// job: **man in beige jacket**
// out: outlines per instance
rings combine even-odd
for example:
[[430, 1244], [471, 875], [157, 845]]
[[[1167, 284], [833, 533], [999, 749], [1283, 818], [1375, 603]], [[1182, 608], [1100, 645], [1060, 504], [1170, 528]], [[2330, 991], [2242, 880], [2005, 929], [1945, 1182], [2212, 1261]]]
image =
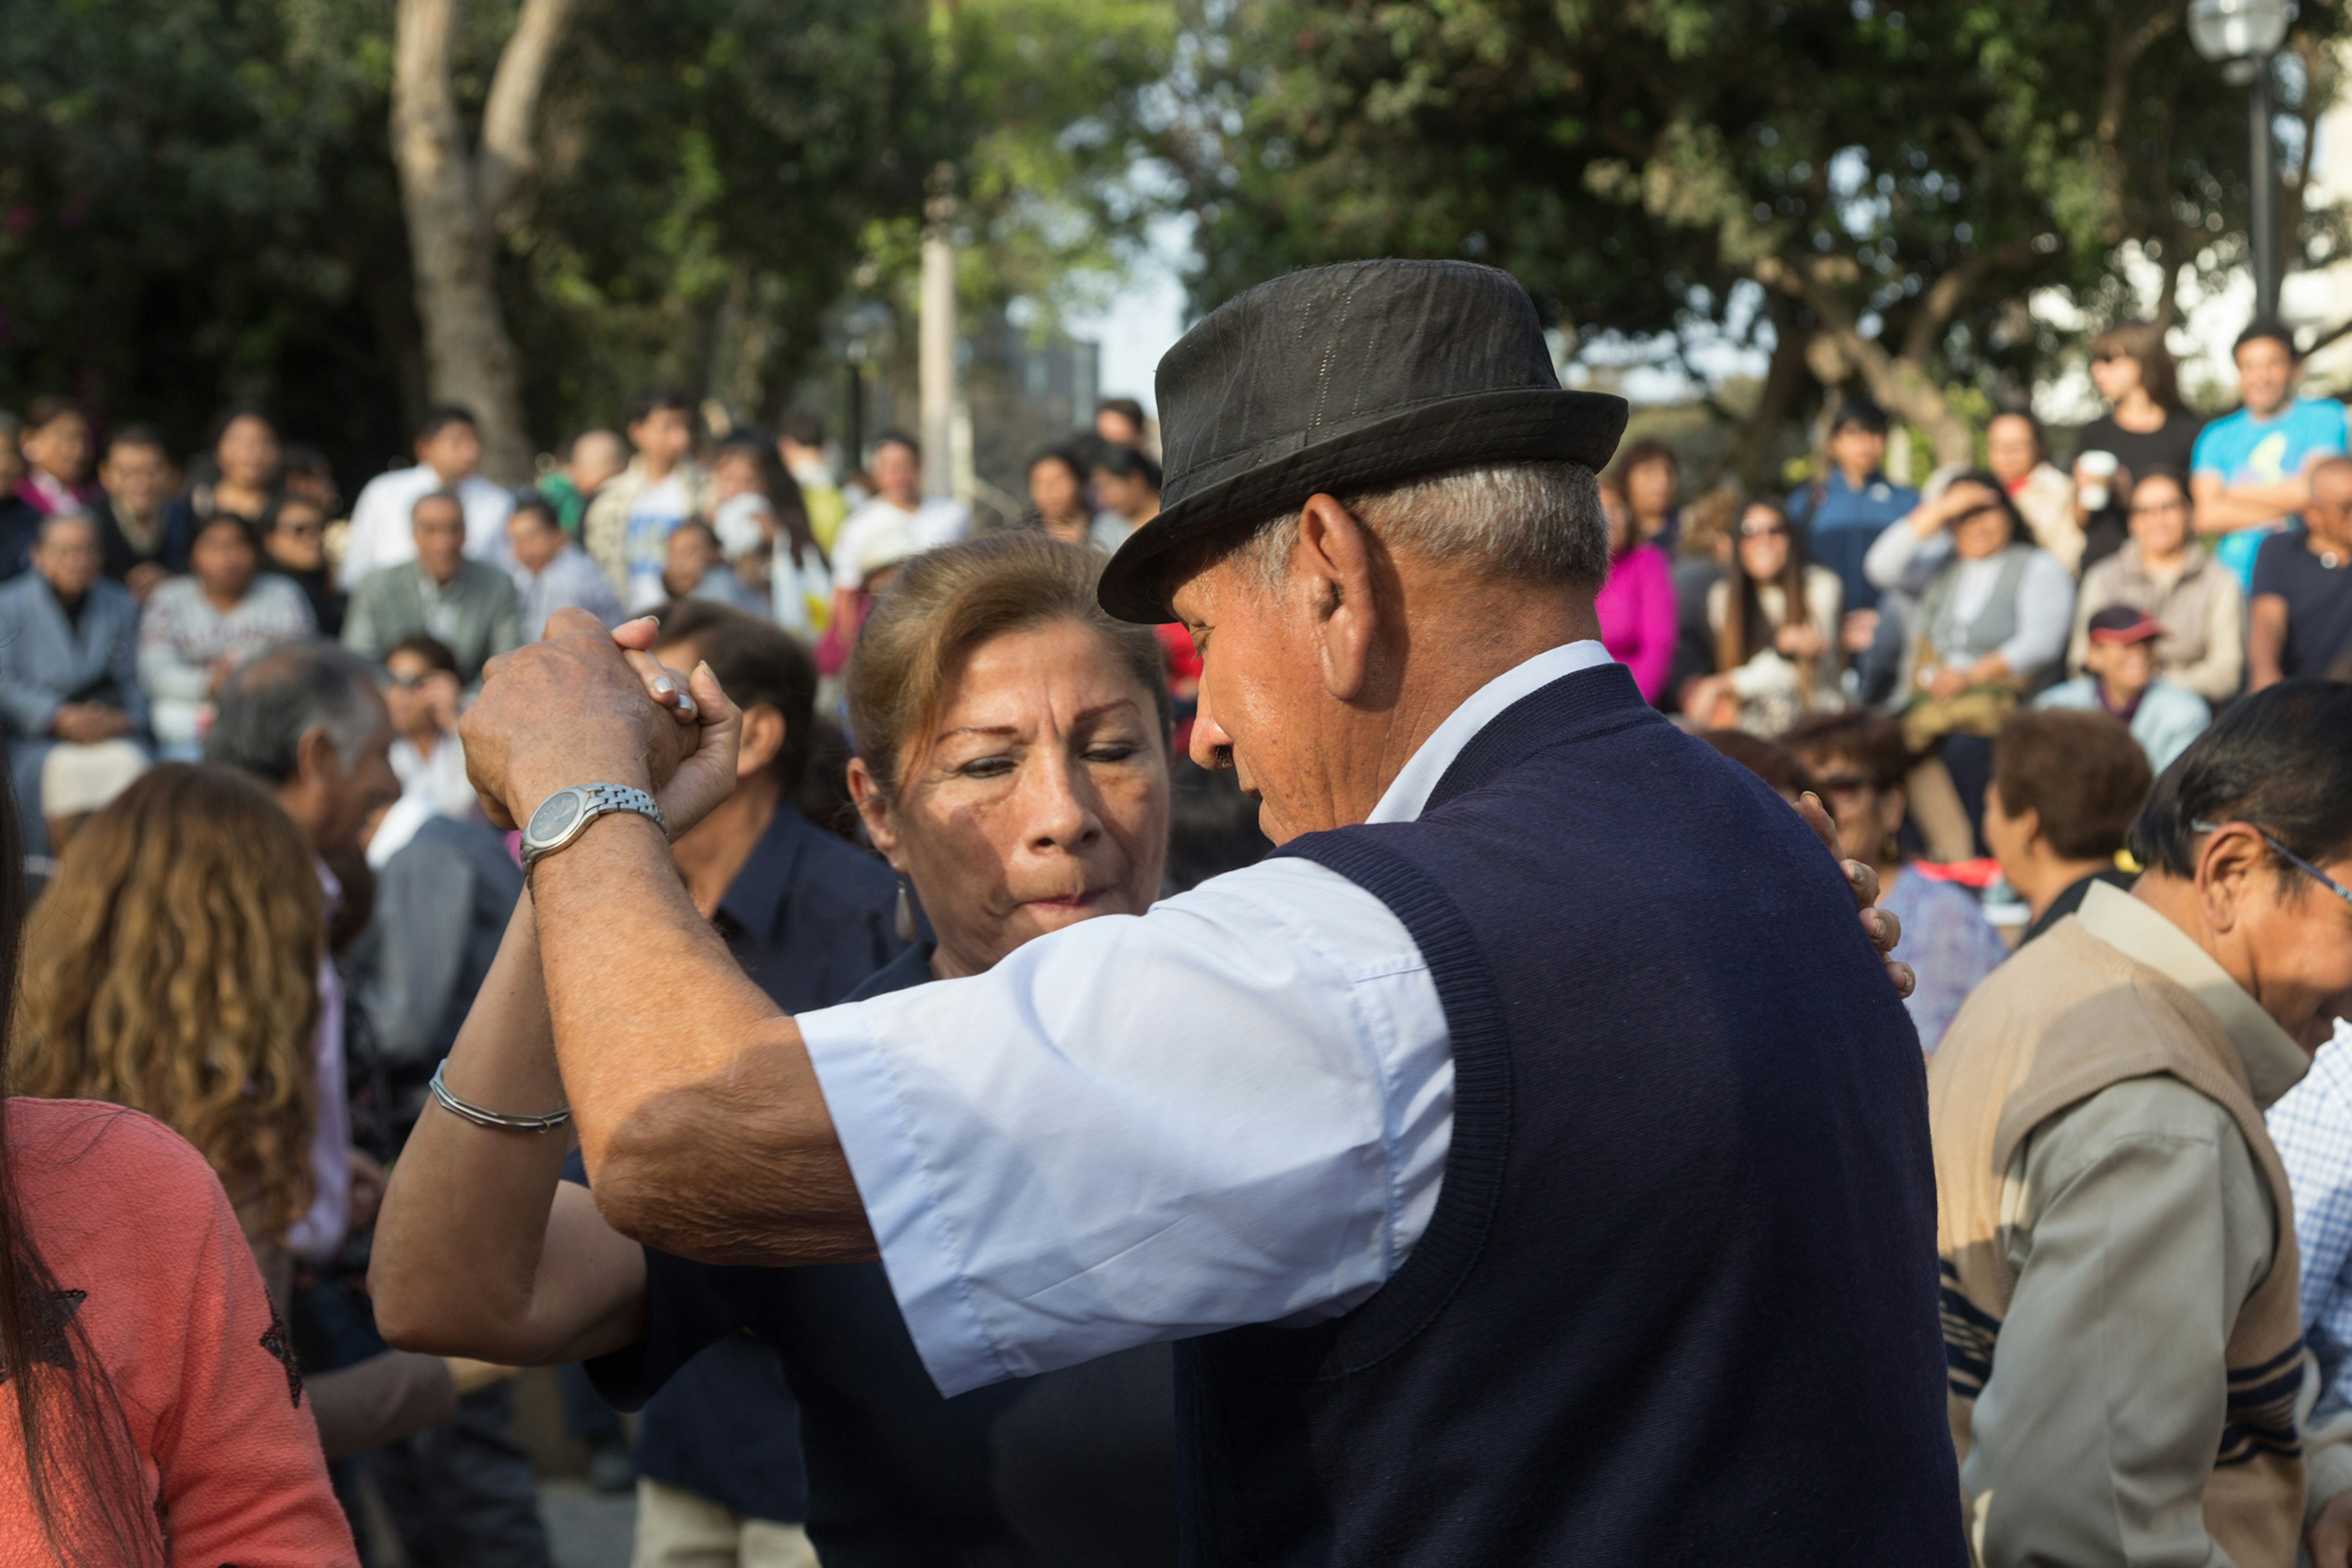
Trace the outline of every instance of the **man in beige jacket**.
[[2297, 681], [2240, 704], [2160, 781], [2134, 833], [2134, 851], [2149, 868], [2131, 892], [2095, 886], [2078, 910], [1985, 981], [1957, 1016], [1930, 1068], [1952, 1428], [1973, 1548], [1987, 1568], [2030, 1564], [2293, 1565], [2307, 1528], [2317, 1568], [2343, 1568], [2352, 1539], [2352, 1434], [2303, 1429], [2316, 1385], [2302, 1347], [2291, 1196], [2261, 1111], [2301, 1078], [2352, 994], [2352, 687]]

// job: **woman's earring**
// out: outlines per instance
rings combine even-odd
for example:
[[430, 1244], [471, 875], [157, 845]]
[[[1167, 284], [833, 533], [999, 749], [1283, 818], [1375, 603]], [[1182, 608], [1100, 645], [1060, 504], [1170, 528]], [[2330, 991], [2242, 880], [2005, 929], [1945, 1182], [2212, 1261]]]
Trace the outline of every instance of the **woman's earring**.
[[910, 944], [918, 941], [919, 933], [917, 926], [908, 881], [902, 878], [898, 883], [895, 921], [895, 931], [898, 939]]

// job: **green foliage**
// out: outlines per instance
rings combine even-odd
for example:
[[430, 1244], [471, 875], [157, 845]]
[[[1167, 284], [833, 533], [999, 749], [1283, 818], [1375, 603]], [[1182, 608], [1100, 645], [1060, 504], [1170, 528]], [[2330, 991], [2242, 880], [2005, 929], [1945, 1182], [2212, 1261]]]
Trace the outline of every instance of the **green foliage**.
[[[891, 300], [911, 276], [928, 178], [942, 163], [954, 170], [972, 305], [1027, 295], [1052, 306], [1115, 266], [1121, 240], [1140, 219], [1119, 178], [1139, 143], [1136, 102], [1167, 70], [1175, 15], [1142, 0], [586, 0], [550, 75], [538, 138], [543, 170], [506, 227], [500, 292], [524, 363], [528, 419], [541, 442], [604, 419], [640, 384], [662, 379], [772, 414], [823, 347], [826, 321], [854, 282]], [[184, 449], [233, 397], [273, 402], [295, 435], [325, 442], [347, 473], [371, 473], [396, 450], [423, 385], [405, 231], [387, 144], [394, 0], [0, 0], [0, 407], [63, 387], [115, 418], [158, 418]], [[515, 11], [514, 0], [462, 7], [455, 85], [474, 124]]]

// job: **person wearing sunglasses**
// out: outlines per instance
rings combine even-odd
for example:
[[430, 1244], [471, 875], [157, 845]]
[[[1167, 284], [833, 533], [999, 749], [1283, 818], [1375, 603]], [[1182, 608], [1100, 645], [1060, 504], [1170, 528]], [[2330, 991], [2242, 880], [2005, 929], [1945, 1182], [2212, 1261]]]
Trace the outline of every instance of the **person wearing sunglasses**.
[[1929, 1067], [1952, 1427], [1972, 1535], [1988, 1567], [2030, 1562], [2294, 1562], [2305, 1546], [2316, 1568], [2343, 1568], [2352, 1557], [2352, 1455], [2342, 1341], [2306, 1322], [2297, 1272], [2305, 1183], [2293, 1178], [2263, 1114], [2303, 1078], [2352, 1002], [2352, 685], [2295, 680], [2237, 703], [2160, 778], [2133, 828], [2131, 850], [2146, 869], [2129, 891], [2093, 884], [2077, 910], [2002, 965], [1967, 1002]]
[[1738, 728], [1764, 737], [1779, 736], [1808, 710], [1842, 709], [1845, 701], [1839, 681], [1843, 662], [1837, 643], [1843, 594], [1836, 573], [1811, 563], [1784, 510], [1773, 502], [1759, 499], [1745, 506], [1733, 531], [1732, 567], [1707, 590], [1706, 611], [1714, 654], [1714, 678], [1693, 684], [1685, 691], [1685, 713], [1710, 728]]

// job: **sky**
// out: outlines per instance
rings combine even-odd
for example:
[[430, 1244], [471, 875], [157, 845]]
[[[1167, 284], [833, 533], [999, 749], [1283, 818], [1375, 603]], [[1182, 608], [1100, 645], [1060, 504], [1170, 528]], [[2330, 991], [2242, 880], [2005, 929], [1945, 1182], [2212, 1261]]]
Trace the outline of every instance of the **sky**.
[[1097, 341], [1100, 346], [1099, 386], [1102, 396], [1134, 396], [1155, 415], [1154, 374], [1159, 360], [1184, 331], [1184, 296], [1181, 271], [1191, 253], [1189, 218], [1169, 218], [1153, 225], [1147, 250], [1137, 260], [1119, 292], [1101, 314], [1073, 316], [1068, 324], [1072, 336]]

